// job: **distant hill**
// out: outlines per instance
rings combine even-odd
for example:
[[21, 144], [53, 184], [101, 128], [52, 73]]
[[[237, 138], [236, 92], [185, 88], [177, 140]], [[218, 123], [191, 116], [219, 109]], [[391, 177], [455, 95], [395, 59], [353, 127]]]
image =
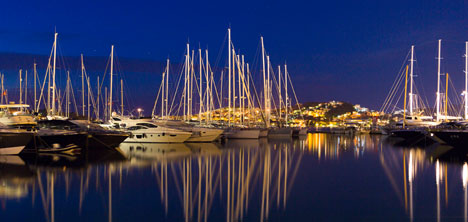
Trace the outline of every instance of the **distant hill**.
[[328, 102], [305, 102], [300, 105], [302, 109], [305, 109], [308, 114], [304, 117], [312, 121], [329, 121], [333, 119], [338, 116], [356, 111], [355, 105], [347, 102], [335, 101], [330, 101]]

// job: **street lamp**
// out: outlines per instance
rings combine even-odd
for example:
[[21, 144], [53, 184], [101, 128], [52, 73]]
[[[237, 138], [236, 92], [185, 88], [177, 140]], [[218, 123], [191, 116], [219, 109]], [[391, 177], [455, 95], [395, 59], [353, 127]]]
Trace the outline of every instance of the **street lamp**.
[[137, 109], [139, 117], [140, 119], [141, 116], [141, 112], [144, 111], [140, 108]]

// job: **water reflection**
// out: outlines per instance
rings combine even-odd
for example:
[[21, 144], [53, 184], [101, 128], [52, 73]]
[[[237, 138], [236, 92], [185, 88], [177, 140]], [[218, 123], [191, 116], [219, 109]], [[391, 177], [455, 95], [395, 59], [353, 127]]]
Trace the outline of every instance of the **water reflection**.
[[[208, 143], [180, 144], [140, 144], [132, 143], [122, 144], [118, 152], [85, 153], [77, 155], [0, 156], [0, 197], [2, 204], [2, 219], [56, 221], [67, 220], [78, 221], [87, 220], [116, 221], [162, 219], [170, 221], [229, 221], [252, 220], [257, 221], [280, 220], [309, 220], [313, 218], [320, 220], [342, 220], [346, 218], [385, 220], [415, 220], [419, 218], [433, 218], [436, 222], [448, 217], [464, 218], [467, 222], [467, 189], [468, 179], [467, 152], [443, 146], [434, 146], [426, 148], [399, 148], [388, 144], [384, 136], [358, 135], [309, 134], [305, 138], [289, 140], [231, 140], [223, 144]], [[364, 205], [369, 207], [370, 211], [352, 212], [340, 214], [329, 213], [325, 210], [327, 201], [334, 201], [334, 207]], [[329, 178], [341, 178], [340, 189], [330, 189]], [[361, 196], [370, 196], [373, 202], [368, 202]], [[370, 178], [365, 183], [355, 178]], [[386, 213], [376, 215], [375, 210]], [[333, 199], [334, 194], [343, 198]], [[364, 185], [373, 189], [362, 189]], [[456, 207], [463, 203], [463, 209]]]

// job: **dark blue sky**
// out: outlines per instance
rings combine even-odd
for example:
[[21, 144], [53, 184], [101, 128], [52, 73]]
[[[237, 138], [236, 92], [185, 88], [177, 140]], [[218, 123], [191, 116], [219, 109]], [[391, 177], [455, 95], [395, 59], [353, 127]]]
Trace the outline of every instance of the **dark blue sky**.
[[[2, 3], [0, 17], [0, 53], [19, 53], [49, 55], [53, 40], [53, 31], [56, 26], [59, 37], [61, 52], [66, 56], [78, 56], [83, 53], [87, 56], [109, 56], [110, 44], [116, 44], [116, 54], [122, 58], [162, 61], [169, 57], [175, 62], [181, 62], [187, 40], [195, 47], [209, 48], [212, 62], [220, 59], [220, 65], [224, 65], [225, 58], [217, 57], [226, 35], [226, 28], [232, 26], [233, 41], [237, 48], [246, 54], [246, 59], [252, 61], [257, 54], [260, 35], [264, 36], [265, 44], [274, 64], [283, 64], [286, 60], [301, 101], [323, 101], [333, 99], [357, 103], [374, 108], [379, 108], [411, 45], [415, 44], [420, 76], [432, 106], [435, 87], [437, 39], [443, 38], [444, 71], [453, 73], [456, 84], [463, 81], [463, 66], [464, 42], [468, 40], [468, 2], [460, 0], [445, 1], [236, 1], [83, 1], [6, 1]], [[131, 74], [125, 78], [150, 78], [151, 81], [140, 80], [147, 90], [153, 88], [155, 92], [159, 83], [151, 78], [151, 74], [159, 75], [163, 70], [156, 69], [143, 75]], [[133, 83], [127, 87], [142, 88]], [[461, 92], [462, 85], [456, 85]]]

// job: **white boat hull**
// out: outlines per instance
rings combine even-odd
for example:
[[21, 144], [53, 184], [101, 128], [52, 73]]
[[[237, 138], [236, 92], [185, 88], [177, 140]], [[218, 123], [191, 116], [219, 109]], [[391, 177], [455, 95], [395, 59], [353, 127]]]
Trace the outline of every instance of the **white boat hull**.
[[274, 129], [270, 129], [268, 136], [270, 138], [287, 138], [292, 137], [293, 129], [291, 128], [272, 128]]
[[258, 129], [236, 129], [229, 131], [226, 135], [228, 139], [258, 139], [260, 135], [260, 130]]
[[224, 131], [219, 129], [199, 128], [192, 128], [192, 135], [185, 141], [188, 142], [212, 142], [219, 138], [220, 136]]

